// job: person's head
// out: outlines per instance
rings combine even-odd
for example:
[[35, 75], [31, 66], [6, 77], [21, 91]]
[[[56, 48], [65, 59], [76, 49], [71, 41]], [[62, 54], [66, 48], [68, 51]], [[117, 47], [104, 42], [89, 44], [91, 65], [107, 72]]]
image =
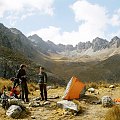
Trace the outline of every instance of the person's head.
[[25, 64], [21, 64], [20, 67], [21, 69], [25, 69], [26, 67], [26, 65]]
[[40, 72], [43, 72], [44, 71], [44, 67], [40, 67]]

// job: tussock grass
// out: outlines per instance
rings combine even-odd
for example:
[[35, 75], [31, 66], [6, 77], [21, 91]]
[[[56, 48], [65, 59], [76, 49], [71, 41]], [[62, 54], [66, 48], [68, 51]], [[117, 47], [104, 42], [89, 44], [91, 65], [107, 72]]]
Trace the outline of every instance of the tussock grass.
[[[111, 84], [104, 81], [100, 81], [98, 82], [87, 82], [86, 84], [86, 88], [93, 88], [97, 89], [102, 87], [103, 88], [109, 88], [109, 87], [112, 83]], [[117, 88], [118, 86], [119, 88], [120, 84], [116, 83], [112, 84], [115, 85]]]
[[120, 106], [116, 106], [118, 105], [115, 106], [108, 110], [107, 114], [106, 112], [105, 120], [120, 120]]
[[99, 85], [98, 83], [92, 82], [88, 82], [90, 83], [86, 83], [86, 89], [91, 88], [93, 88], [98, 89]]
[[99, 84], [99, 87], [108, 88], [110, 84], [105, 81], [101, 81], [97, 84]]
[[32, 91], [39, 90], [39, 88], [37, 84], [33, 83], [29, 83], [28, 86], [29, 91]]
[[12, 82], [9, 80], [2, 78], [0, 78], [0, 91], [4, 85], [5, 86], [8, 88], [8, 85], [9, 87], [12, 86]]
[[74, 99], [73, 101], [76, 105], [77, 104], [78, 109], [79, 113], [82, 113], [84, 111], [82, 106], [81, 105], [79, 101]]

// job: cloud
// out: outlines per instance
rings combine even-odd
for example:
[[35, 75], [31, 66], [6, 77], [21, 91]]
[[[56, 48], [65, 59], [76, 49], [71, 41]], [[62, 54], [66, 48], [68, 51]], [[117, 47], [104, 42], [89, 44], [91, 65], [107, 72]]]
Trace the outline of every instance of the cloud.
[[[81, 0], [77, 1], [72, 5], [70, 7], [75, 15], [75, 22], [79, 23], [78, 24], [78, 31], [74, 31], [74, 29], [72, 32], [68, 32], [64, 31], [61, 33], [62, 28], [58, 28], [53, 26], [52, 27], [44, 28], [33, 32], [36, 33], [45, 40], [50, 40], [56, 43], [72, 44], [74, 45], [81, 41], [83, 42], [87, 41], [91, 41], [96, 37], [105, 37], [105, 32], [109, 23], [108, 21], [109, 21], [108, 11], [103, 7], [96, 4], [92, 4], [85, 0]], [[51, 32], [52, 31], [51, 37], [49, 34], [51, 33]]]
[[61, 41], [62, 43], [61, 39], [61, 35], [60, 32], [61, 28], [56, 27], [52, 26], [47, 27], [49, 28], [43, 28], [39, 30], [33, 31], [32, 32], [28, 34], [28, 36], [31, 35], [35, 34], [39, 35], [42, 39], [47, 41], [48, 40], [53, 40], [56, 44], [60, 42]]
[[120, 9], [119, 9], [116, 11], [115, 12], [111, 19], [111, 22], [113, 26], [120, 26]]
[[78, 31], [74, 31], [74, 30], [71, 32], [62, 31], [62, 28], [58, 28], [54, 26], [51, 26], [47, 28], [43, 28], [39, 30], [32, 32], [31, 34], [35, 33], [37, 34], [45, 40], [50, 40], [57, 44], [60, 43], [67, 44], [71, 44], [75, 45], [79, 42], [82, 41], [80, 42], [92, 41], [94, 38], [99, 37], [104, 38], [109, 40], [111, 35], [113, 38], [114, 36], [112, 35], [120, 35], [120, 31], [118, 31], [114, 33], [110, 33], [110, 35], [106, 34], [107, 33], [108, 33], [110, 27], [112, 30], [112, 27], [120, 27], [120, 9], [116, 10], [113, 15], [110, 14], [105, 7], [103, 7], [97, 4], [93, 4], [85, 0], [80, 0], [78, 1], [77, 1], [72, 5], [70, 7], [72, 10], [75, 16], [75, 22], [79, 23], [78, 24]]
[[96, 4], [92, 4], [84, 0], [80, 0], [80, 1], [75, 2], [71, 7], [75, 15], [75, 19], [77, 22], [81, 22], [83, 23], [79, 25], [79, 31], [81, 38], [86, 41], [89, 38], [90, 39], [94, 38], [98, 36], [105, 37], [105, 34], [104, 34], [107, 28], [108, 22], [109, 21], [108, 12], [105, 8]]
[[16, 17], [16, 20], [20, 19], [22, 19], [22, 20], [29, 16], [36, 14], [42, 14], [42, 15], [44, 14], [52, 16], [54, 14], [53, 11], [54, 10], [53, 6], [54, 0], [1, 0], [0, 3], [0, 18], [6, 18], [6, 16], [8, 20], [8, 18], [12, 21], [14, 20], [15, 22], [15, 19], [12, 19], [12, 17]]

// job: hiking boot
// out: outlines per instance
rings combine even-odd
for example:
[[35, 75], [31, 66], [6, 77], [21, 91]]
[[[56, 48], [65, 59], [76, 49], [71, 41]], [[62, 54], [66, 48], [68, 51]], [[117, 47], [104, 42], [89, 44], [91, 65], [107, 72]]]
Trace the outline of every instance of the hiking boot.
[[29, 103], [29, 100], [28, 99], [25, 101]]

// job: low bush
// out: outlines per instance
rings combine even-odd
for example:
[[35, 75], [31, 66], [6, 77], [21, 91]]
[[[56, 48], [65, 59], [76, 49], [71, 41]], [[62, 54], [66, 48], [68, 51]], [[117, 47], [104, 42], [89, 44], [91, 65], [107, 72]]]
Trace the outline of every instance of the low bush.
[[120, 120], [120, 106], [117, 106], [117, 105], [109, 109], [107, 113], [106, 112], [105, 120]]

